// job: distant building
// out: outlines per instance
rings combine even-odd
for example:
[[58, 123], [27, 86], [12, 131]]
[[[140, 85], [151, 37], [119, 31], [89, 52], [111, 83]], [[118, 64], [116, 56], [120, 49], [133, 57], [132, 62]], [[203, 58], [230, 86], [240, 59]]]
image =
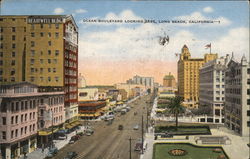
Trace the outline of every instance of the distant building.
[[225, 92], [225, 71], [227, 67], [227, 65], [230, 59], [228, 54], [226, 57], [222, 57], [208, 62], [204, 64], [202, 68], [200, 70], [200, 84], [199, 89], [200, 87], [199, 96], [199, 101], [200, 107], [209, 107], [214, 118], [213, 117], [213, 122], [216, 123], [223, 123], [224, 116], [224, 112]]
[[145, 86], [146, 89], [150, 89], [151, 92], [153, 92], [154, 88], [154, 78], [152, 77], [144, 77], [136, 75], [137, 76], [135, 76], [131, 79], [127, 80], [127, 84], [136, 84]]
[[[58, 128], [53, 131], [57, 131], [59, 127], [63, 127], [63, 124], [65, 120], [64, 103], [64, 92], [38, 92], [38, 88], [36, 85], [25, 82], [20, 83], [6, 84], [0, 85], [0, 136], [1, 152], [2, 158], [9, 159], [13, 158], [17, 158], [26, 153], [29, 153], [33, 151], [40, 145], [44, 143], [51, 143], [51, 137], [52, 131], [50, 127], [53, 125]], [[45, 114], [52, 114], [48, 116], [46, 118]]]
[[115, 84], [115, 88], [118, 89], [123, 89], [127, 92], [127, 96], [126, 99], [130, 99], [136, 96], [137, 95], [141, 95], [146, 93], [147, 91], [146, 87], [142, 85], [138, 84], [134, 84], [122, 83], [117, 83], [119, 84]]
[[250, 134], [250, 130], [249, 132], [250, 126], [250, 65], [247, 61], [244, 55], [243, 58], [242, 56], [241, 62], [237, 62], [232, 55], [232, 57], [229, 63], [225, 73], [225, 126], [242, 136], [249, 136]]
[[104, 114], [104, 112], [103, 111], [106, 105], [106, 101], [79, 101], [79, 115], [81, 119], [90, 119], [88, 120], [96, 119], [100, 116]]
[[176, 81], [174, 76], [170, 74], [172, 73], [170, 72], [169, 71], [169, 75], [165, 75], [163, 79], [163, 86], [165, 87], [169, 87], [176, 88]]
[[30, 16], [28, 15], [18, 16], [20, 15], [8, 16], [2, 15], [0, 18], [0, 23], [1, 37], [5, 40], [0, 41], [0, 53], [4, 54], [0, 59], [0, 84], [12, 82], [19, 82], [26, 81], [37, 85], [46, 89], [53, 90], [63, 89], [65, 92], [65, 113], [66, 121], [69, 122], [77, 120], [78, 108], [77, 92], [78, 68], [78, 28], [72, 16], [68, 15], [34, 15]]
[[81, 72], [78, 77], [78, 88], [85, 87], [86, 87], [86, 81], [83, 75], [81, 75]]
[[184, 98], [184, 103], [183, 103], [186, 107], [193, 108], [198, 108], [199, 96], [199, 70], [203, 65], [205, 63], [209, 61], [213, 60], [217, 58], [217, 54], [206, 54], [204, 55], [204, 59], [202, 58], [191, 58], [191, 55], [187, 46], [185, 44], [182, 49], [178, 63], [178, 95]]

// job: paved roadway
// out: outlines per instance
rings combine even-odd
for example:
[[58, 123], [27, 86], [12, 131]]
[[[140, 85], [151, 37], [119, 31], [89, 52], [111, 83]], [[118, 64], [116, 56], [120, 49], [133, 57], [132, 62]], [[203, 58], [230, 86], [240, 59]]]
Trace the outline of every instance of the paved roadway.
[[[124, 115], [120, 115], [120, 113], [116, 114], [115, 119], [111, 125], [107, 125], [107, 122], [103, 121], [92, 121], [90, 125], [94, 128], [95, 132], [92, 136], [82, 136], [77, 142], [73, 144], [69, 144], [62, 148], [54, 158], [55, 159], [63, 159], [69, 151], [77, 151], [78, 155], [77, 159], [129, 159], [129, 139], [130, 137], [135, 140], [132, 140], [132, 159], [139, 159], [140, 157], [139, 152], [134, 151], [134, 147], [136, 142], [136, 139], [141, 138], [142, 130], [141, 131], [142, 119], [142, 113], [144, 117], [144, 131], [146, 124], [146, 106], [150, 111], [152, 108], [152, 103], [145, 101], [150, 101], [152, 96], [148, 95], [144, 96], [127, 105], [134, 107]], [[121, 123], [125, 128], [122, 130], [118, 130], [118, 127]], [[137, 123], [139, 126], [139, 130], [133, 130], [133, 128]], [[137, 115], [134, 115], [134, 112], [137, 112]]]

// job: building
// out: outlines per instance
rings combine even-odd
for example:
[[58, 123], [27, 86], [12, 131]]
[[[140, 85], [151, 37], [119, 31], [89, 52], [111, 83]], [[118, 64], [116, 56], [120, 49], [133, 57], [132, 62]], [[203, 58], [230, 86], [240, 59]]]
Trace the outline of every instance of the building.
[[127, 95], [126, 99], [130, 99], [138, 95], [140, 95], [145, 94], [147, 90], [145, 86], [137, 84], [120, 83], [119, 83], [117, 84], [115, 84], [115, 88], [119, 90], [120, 89], [122, 89], [126, 91], [127, 92], [126, 96]]
[[226, 57], [222, 57], [208, 62], [204, 64], [202, 68], [200, 70], [200, 84], [199, 89], [200, 87], [199, 94], [199, 99], [200, 107], [209, 107], [211, 111], [211, 115], [213, 115], [213, 122], [216, 123], [223, 123], [224, 117], [224, 113], [223, 111], [225, 99], [225, 71], [227, 67], [227, 65], [230, 59], [228, 54]]
[[[58, 126], [64, 122], [64, 92], [38, 92], [38, 88], [36, 85], [25, 82], [20, 83], [8, 84], [2, 84], [0, 87], [0, 137], [1, 152], [2, 158], [8, 159], [13, 158], [17, 158], [26, 153], [29, 153], [35, 150], [40, 143], [40, 141], [36, 139], [39, 132], [40, 134], [40, 130], [50, 132], [45, 128], [51, 127], [51, 121], [45, 121], [44, 115], [42, 109], [49, 107], [48, 111], [50, 111], [53, 116], [53, 125]], [[44, 134], [45, 136], [48, 134]]]
[[19, 82], [26, 81], [37, 85], [45, 90], [56, 90], [60, 89], [65, 91], [65, 96], [64, 100], [66, 122], [69, 122], [77, 118], [78, 110], [77, 98], [78, 54], [78, 29], [72, 16], [66, 15], [33, 15], [31, 16], [0, 16], [0, 30], [1, 34], [0, 41], [0, 84], [11, 82]]
[[78, 88], [86, 87], [86, 81], [83, 75], [81, 75], [81, 72], [78, 77]]
[[233, 54], [232, 57], [229, 63], [225, 73], [225, 126], [242, 136], [249, 136], [250, 130], [249, 132], [250, 122], [250, 65], [247, 61], [244, 55], [243, 58], [242, 56], [241, 62], [237, 62], [234, 58]]
[[182, 49], [178, 63], [178, 95], [184, 98], [184, 105], [189, 108], [196, 108], [198, 107], [199, 97], [199, 70], [203, 65], [205, 63], [211, 60], [213, 60], [217, 58], [217, 54], [206, 54], [205, 53], [204, 58], [191, 58], [191, 55], [187, 46], [185, 44]]
[[104, 114], [104, 110], [106, 105], [106, 101], [79, 101], [79, 115], [81, 119], [90, 119], [88, 120], [96, 119], [102, 115]]
[[149, 89], [152, 93], [154, 89], [154, 78], [152, 77], [142, 77], [137, 75], [135, 76], [131, 79], [127, 80], [127, 84], [135, 84], [142, 85], [146, 87], [146, 89]]
[[169, 87], [176, 88], [176, 81], [174, 76], [170, 74], [172, 73], [170, 72], [169, 71], [169, 75], [165, 75], [163, 79], [163, 86], [165, 87]]
[[80, 87], [82, 88], [78, 88], [78, 100], [81, 101], [87, 101], [94, 100], [98, 100], [98, 88], [90, 87]]

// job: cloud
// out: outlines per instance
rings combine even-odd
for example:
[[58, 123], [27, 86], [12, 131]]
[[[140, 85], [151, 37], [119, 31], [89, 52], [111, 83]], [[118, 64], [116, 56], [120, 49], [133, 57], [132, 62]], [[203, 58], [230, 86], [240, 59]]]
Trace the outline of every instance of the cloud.
[[77, 14], [82, 13], [86, 13], [88, 11], [84, 9], [78, 9], [74, 11], [76, 12], [74, 13], [79, 13]]
[[203, 23], [205, 24], [200, 23], [196, 24], [198, 23], [190, 24], [191, 23], [184, 25], [181, 26], [185, 26], [194, 26], [192, 25], [201, 26], [208, 27], [212, 26], [214, 27], [223, 26], [227, 26], [231, 24], [231, 21], [228, 19], [224, 17], [210, 18], [212, 17], [206, 17], [199, 12], [194, 12], [189, 15], [187, 15], [175, 17], [175, 19], [180, 20], [184, 20], [189, 21], [191, 20], [196, 21], [200, 21], [209, 20], [215, 22], [213, 23]]
[[53, 13], [56, 14], [60, 14], [64, 13], [64, 9], [60, 8], [55, 8]]
[[203, 12], [208, 13], [212, 13], [214, 11], [213, 8], [212, 8], [208, 6], [208, 7], [203, 8]]

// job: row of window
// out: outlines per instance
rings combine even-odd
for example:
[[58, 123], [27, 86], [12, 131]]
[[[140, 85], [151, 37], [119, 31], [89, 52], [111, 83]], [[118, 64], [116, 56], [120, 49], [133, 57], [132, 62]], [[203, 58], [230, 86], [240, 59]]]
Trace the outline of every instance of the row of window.
[[[15, 51], [14, 53], [13, 51], [11, 54], [11, 57], [15, 57], [16, 55]], [[3, 57], [4, 53], [2, 52], [0, 52], [0, 57]]]
[[[48, 82], [53, 82], [53, 78], [51, 77], [46, 77], [48, 78], [42, 77], [40, 77], [40, 81], [43, 82], [46, 80]], [[38, 80], [39, 79], [33, 76], [30, 77], [30, 82], [34, 82]], [[61, 81], [60, 80], [60, 78], [58, 77], [54, 77], [54, 81], [57, 82]]]
[[[48, 71], [47, 70], [48, 73], [52, 72], [56, 73], [56, 71], [57, 73], [56, 68], [49, 68], [47, 69]], [[38, 72], [38, 69], [36, 68], [31, 68], [30, 71], [31, 73]], [[44, 68], [40, 68], [40, 73], [43, 73], [45, 69]]]
[[[35, 50], [31, 50], [31, 56], [35, 56]], [[59, 50], [55, 50], [55, 56], [58, 56], [59, 54]], [[50, 55], [52, 54], [52, 51], [50, 50], [47, 51], [49, 56]], [[43, 52], [39, 53], [42, 55], [43, 55]]]
[[[36, 35], [36, 33], [35, 32], [31, 32], [31, 37], [35, 37]], [[40, 37], [44, 37], [45, 35], [45, 33], [44, 32], [40, 32]], [[59, 33], [57, 32], [55, 32], [55, 38], [59, 38]], [[51, 32], [48, 32], [48, 37], [51, 37], [52, 36]]]
[[[15, 129], [15, 131], [13, 129], [11, 132], [11, 139], [14, 138], [16, 138], [20, 136], [18, 135], [23, 136], [21, 135], [26, 135], [27, 133], [27, 128], [28, 128], [27, 126], [23, 127], [20, 129], [20, 135], [18, 129]], [[29, 132], [34, 132], [35, 130], [35, 126], [37, 125], [33, 124], [29, 126]], [[15, 132], [15, 134], [13, 133]]]

